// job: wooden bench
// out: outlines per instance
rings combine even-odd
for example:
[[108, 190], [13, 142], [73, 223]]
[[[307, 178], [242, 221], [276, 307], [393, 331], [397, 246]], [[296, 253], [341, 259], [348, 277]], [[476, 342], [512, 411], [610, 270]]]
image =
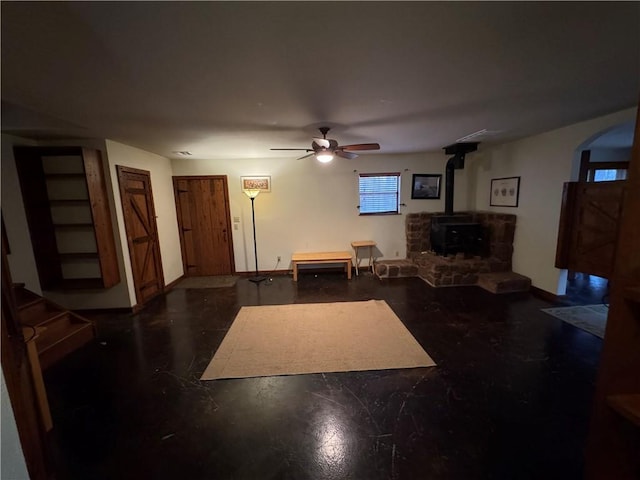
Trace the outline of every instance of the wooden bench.
[[324, 252], [302, 253], [293, 253], [292, 257], [293, 269], [293, 280], [298, 281], [298, 264], [321, 264], [342, 263], [346, 264], [347, 277], [351, 280], [352, 260], [352, 254], [347, 251], [340, 251], [336, 252]]

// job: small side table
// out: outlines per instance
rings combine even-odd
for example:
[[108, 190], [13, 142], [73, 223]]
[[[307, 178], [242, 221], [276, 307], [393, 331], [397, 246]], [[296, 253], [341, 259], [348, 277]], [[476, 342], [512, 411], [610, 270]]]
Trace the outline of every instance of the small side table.
[[351, 246], [352, 246], [355, 252], [355, 262], [356, 275], [359, 276], [359, 269], [360, 259], [358, 256], [358, 249], [364, 247], [369, 247], [369, 266], [373, 273], [373, 249], [376, 245], [376, 242], [371, 240], [365, 240], [363, 241], [355, 241], [351, 242]]

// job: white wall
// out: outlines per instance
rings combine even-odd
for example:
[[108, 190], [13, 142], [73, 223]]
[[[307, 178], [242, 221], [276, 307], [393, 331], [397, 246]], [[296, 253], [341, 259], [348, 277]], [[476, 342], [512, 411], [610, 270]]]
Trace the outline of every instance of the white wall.
[[[438, 153], [405, 155], [363, 155], [353, 160], [338, 159], [323, 165], [314, 159], [297, 160], [293, 157], [274, 159], [253, 159], [226, 161], [181, 159], [172, 161], [173, 175], [226, 175], [228, 179], [231, 216], [241, 218], [237, 229], [232, 230], [236, 270], [240, 272], [255, 270], [251, 218], [251, 202], [241, 191], [240, 177], [251, 175], [271, 175], [272, 192], [260, 194], [255, 201], [259, 270], [270, 271], [275, 269], [277, 256], [281, 256], [283, 261], [277, 268], [281, 270], [288, 269], [292, 252], [351, 250], [350, 241], [370, 239], [376, 241], [379, 249], [378, 255], [385, 258], [406, 257], [405, 213], [444, 210], [444, 170], [448, 156]], [[358, 216], [358, 173], [401, 172], [402, 202], [406, 204], [402, 209], [402, 215]], [[411, 174], [443, 173], [441, 200], [411, 200]], [[466, 170], [456, 171], [455, 209], [460, 210], [468, 209], [468, 186]]]
[[630, 161], [631, 157], [631, 147], [626, 148], [590, 148], [590, 162], [607, 162]]
[[[564, 272], [554, 267], [563, 183], [570, 181], [577, 148], [596, 133], [612, 126], [635, 119], [636, 112], [633, 108], [527, 138], [522, 140], [481, 151], [466, 165], [476, 182], [475, 209], [517, 214], [517, 222], [514, 246], [513, 270], [531, 278], [533, 285], [546, 291], [561, 295], [565, 293]], [[519, 206], [515, 208], [489, 206], [490, 184], [491, 178], [521, 176]]]
[[172, 180], [171, 163], [167, 158], [133, 147], [112, 141], [106, 140], [110, 180], [116, 206], [115, 210], [118, 228], [121, 233], [119, 239], [120, 247], [123, 251], [125, 270], [130, 306], [137, 303], [136, 299], [122, 207], [116, 167], [118, 165], [145, 170], [150, 172], [158, 232], [163, 271], [165, 284], [170, 283], [183, 275], [183, 269]]

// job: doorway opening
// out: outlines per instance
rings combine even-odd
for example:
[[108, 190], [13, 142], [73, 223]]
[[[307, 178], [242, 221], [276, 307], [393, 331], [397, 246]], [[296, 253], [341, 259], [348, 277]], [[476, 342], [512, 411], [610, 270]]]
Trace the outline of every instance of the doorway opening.
[[563, 198], [556, 264], [561, 269], [558, 292], [564, 292], [569, 302], [576, 305], [608, 302], [608, 279], [613, 269], [618, 232], [619, 216], [633, 142], [635, 122], [629, 121], [596, 133], [579, 145], [575, 152], [572, 171], [572, 182], [566, 183]]

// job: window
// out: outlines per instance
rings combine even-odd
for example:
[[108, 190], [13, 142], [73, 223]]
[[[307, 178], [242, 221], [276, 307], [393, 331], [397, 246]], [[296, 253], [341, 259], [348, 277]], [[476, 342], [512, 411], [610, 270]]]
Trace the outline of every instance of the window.
[[592, 181], [597, 182], [607, 181], [626, 180], [627, 169], [596, 169], [592, 171], [593, 177]]
[[591, 150], [584, 150], [581, 155], [580, 168], [578, 178], [578, 182], [592, 182], [613, 181], [626, 180], [629, 163], [628, 161], [591, 161]]
[[398, 214], [400, 205], [400, 173], [381, 173], [377, 174], [360, 174], [359, 179], [360, 215], [383, 214]]

